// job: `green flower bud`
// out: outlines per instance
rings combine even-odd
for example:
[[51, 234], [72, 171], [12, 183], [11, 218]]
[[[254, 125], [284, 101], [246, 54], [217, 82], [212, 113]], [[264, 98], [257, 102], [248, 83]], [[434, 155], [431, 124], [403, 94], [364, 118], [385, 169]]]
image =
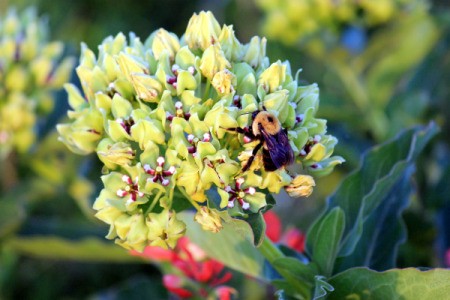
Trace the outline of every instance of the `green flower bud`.
[[232, 25], [228, 26], [224, 25], [221, 31], [220, 35], [218, 39], [226, 58], [229, 60], [236, 61], [240, 60], [242, 56], [243, 52], [243, 48], [241, 44], [237, 39], [234, 32], [233, 27]]
[[136, 74], [148, 73], [148, 65], [141, 59], [124, 53], [120, 53], [117, 58], [117, 62], [119, 66], [121, 71], [126, 77], [127, 81], [132, 81], [131, 75], [138, 73]]
[[216, 43], [221, 32], [220, 26], [216, 19], [210, 11], [207, 12], [201, 11], [198, 15], [194, 13], [189, 22], [186, 31], [184, 38], [187, 44], [190, 48], [194, 50], [199, 49], [203, 51], [212, 45]]
[[262, 64], [264, 59], [266, 56], [266, 45], [267, 41], [265, 38], [261, 38], [256, 36], [250, 40], [250, 43], [245, 46], [244, 54], [243, 59], [246, 62], [252, 67], [256, 69], [257, 68]]
[[202, 206], [195, 216], [194, 220], [201, 225], [204, 230], [214, 232], [212, 233], [216, 233], [218, 232], [223, 228], [220, 216], [215, 210], [212, 210], [204, 206]]
[[131, 82], [136, 92], [138, 97], [144, 101], [149, 102], [157, 102], [159, 96], [163, 89], [161, 83], [152, 76], [140, 73], [133, 73], [129, 76], [131, 76]]
[[237, 80], [236, 94], [241, 95], [249, 94], [255, 96], [256, 96], [256, 91], [257, 87], [256, 80], [256, 76], [254, 71], [250, 65], [246, 63], [238, 63], [233, 66], [233, 72], [236, 76]]
[[135, 157], [135, 152], [129, 144], [121, 142], [116, 143], [108, 138], [104, 138], [98, 145], [96, 151], [100, 160], [103, 162], [108, 169], [115, 169], [116, 165], [120, 165], [124, 166], [126, 165], [130, 165], [132, 161]]
[[334, 167], [346, 161], [341, 157], [337, 156], [333, 156], [333, 157], [328, 158], [321, 161], [317, 163], [311, 163], [305, 164], [305, 166], [309, 172], [313, 175], [317, 177], [320, 177], [325, 176], [329, 174], [333, 171]]
[[158, 60], [162, 52], [164, 51], [168, 52], [170, 59], [174, 60], [176, 54], [180, 47], [178, 39], [176, 35], [172, 33], [170, 33], [163, 29], [159, 29], [155, 34], [151, 48], [153, 52], [155, 59]]
[[325, 146], [319, 143], [313, 145], [305, 158], [305, 160], [320, 161], [324, 158], [326, 154], [326, 150]]
[[235, 75], [231, 72], [229, 70], [225, 69], [216, 73], [213, 78], [211, 83], [212, 85], [220, 96], [227, 95], [233, 93], [234, 93], [235, 89], [234, 87], [237, 83]]
[[73, 152], [79, 154], [88, 154], [93, 152], [97, 148], [97, 143], [101, 140], [103, 132], [103, 120], [101, 115], [98, 111], [86, 109], [77, 113], [71, 114], [71, 118], [76, 120], [71, 124], [61, 124], [57, 125], [57, 130], [59, 134], [59, 140], [65, 144]]
[[288, 186], [285, 187], [286, 192], [292, 197], [307, 197], [311, 195], [313, 191], [313, 187], [315, 186], [315, 182], [312, 176], [306, 175], [297, 175]]
[[275, 62], [268, 68], [261, 73], [258, 80], [258, 85], [262, 85], [267, 92], [271, 93], [276, 91], [283, 87], [282, 85], [286, 79], [286, 66], [279, 61]]
[[221, 49], [220, 44], [215, 44], [208, 47], [205, 51], [202, 57], [201, 63], [199, 67], [203, 75], [210, 80], [212, 80], [215, 74], [226, 69], [232, 68], [230, 62], [226, 58], [222, 50]]

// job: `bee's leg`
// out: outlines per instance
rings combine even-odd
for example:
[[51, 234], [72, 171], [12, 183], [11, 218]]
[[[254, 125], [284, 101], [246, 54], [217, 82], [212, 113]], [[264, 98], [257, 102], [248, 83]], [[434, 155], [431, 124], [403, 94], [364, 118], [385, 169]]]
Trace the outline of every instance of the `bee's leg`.
[[238, 127], [232, 128], [226, 128], [222, 127], [220, 128], [224, 129], [228, 131], [232, 131], [235, 132], [242, 134], [251, 140], [254, 140], [256, 138], [252, 132], [247, 128], [242, 128]]
[[221, 128], [226, 130], [228, 131], [232, 131], [237, 132], [243, 134], [247, 134], [247, 133], [244, 129], [239, 127], [231, 128], [227, 128], [221, 127]]
[[243, 168], [242, 171], [243, 172], [247, 171], [250, 167], [253, 161], [254, 160], [257, 153], [261, 148], [263, 145], [263, 143], [260, 143], [253, 149], [252, 154]]

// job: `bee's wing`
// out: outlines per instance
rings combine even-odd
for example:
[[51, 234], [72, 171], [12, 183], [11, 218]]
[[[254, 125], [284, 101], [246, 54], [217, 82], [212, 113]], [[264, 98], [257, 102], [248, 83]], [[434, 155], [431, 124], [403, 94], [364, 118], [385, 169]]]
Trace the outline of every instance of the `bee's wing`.
[[289, 143], [289, 140], [286, 133], [282, 130], [275, 135], [271, 135], [265, 132], [265, 130], [261, 130], [262, 134], [263, 134], [265, 143], [266, 143], [267, 149], [273, 162], [277, 169], [283, 166], [293, 163], [294, 159], [294, 154], [292, 149]]

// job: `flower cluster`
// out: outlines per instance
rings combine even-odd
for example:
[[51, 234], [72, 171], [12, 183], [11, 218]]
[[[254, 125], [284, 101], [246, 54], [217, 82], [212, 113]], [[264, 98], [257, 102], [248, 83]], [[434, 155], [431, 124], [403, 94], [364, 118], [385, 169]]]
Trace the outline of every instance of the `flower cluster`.
[[23, 153], [30, 149], [36, 138], [35, 129], [38, 117], [50, 113], [53, 107], [53, 98], [51, 92], [61, 88], [68, 79], [73, 65], [73, 59], [69, 58], [59, 61], [64, 47], [61, 42], [49, 42], [47, 24], [43, 18], [38, 18], [35, 10], [31, 8], [19, 14], [13, 9], [8, 10], [4, 15], [0, 15], [0, 158], [4, 158], [13, 150]]
[[[142, 250], [147, 245], [173, 247], [185, 231], [185, 224], [177, 218], [177, 213], [189, 203], [198, 210], [195, 220], [206, 230], [217, 232], [221, 229], [221, 214], [225, 213], [233, 217], [240, 217], [261, 211], [267, 206], [264, 192], [276, 192], [285, 187], [293, 196], [308, 196], [312, 191], [313, 177], [328, 174], [343, 158], [331, 156], [337, 139], [326, 133], [326, 120], [315, 118], [319, 102], [317, 85], [299, 86], [297, 78], [292, 76], [289, 63], [278, 61], [271, 64], [265, 53], [266, 39], [255, 36], [246, 44], [242, 44], [235, 36], [232, 26], [221, 26], [209, 11], [193, 15], [182, 38], [163, 29], [156, 30], [143, 42], [131, 33], [128, 41], [123, 34], [106, 38], [100, 46], [98, 57], [83, 44], [80, 64], [76, 70], [82, 85], [83, 93], [73, 85], [65, 85], [72, 110], [67, 113], [72, 122], [58, 125], [60, 139], [73, 151], [80, 154], [96, 153], [109, 172], [102, 177], [104, 187], [94, 204], [97, 217], [111, 226], [108, 237], [125, 247]], [[257, 142], [229, 128], [241, 128], [243, 132], [251, 130], [252, 112], [264, 109], [274, 115], [286, 131], [297, 162], [302, 166], [302, 174], [289, 173], [284, 167], [272, 172], [265, 171], [261, 151], [256, 153], [250, 168], [243, 173], [242, 168], [250, 158]]]
[[379, 0], [375, 1], [369, 0], [282, 0], [256, 0], [257, 5], [266, 13], [266, 17], [263, 27], [263, 31], [269, 38], [278, 39], [288, 45], [296, 44], [300, 41], [306, 40], [319, 33], [324, 33], [327, 41], [334, 36], [339, 35], [340, 31], [346, 26], [357, 26], [368, 28], [379, 26], [397, 18], [406, 11], [413, 9], [426, 7], [424, 0]]
[[186, 237], [182, 237], [174, 250], [165, 250], [158, 247], [147, 246], [142, 253], [136, 252], [130, 252], [134, 255], [140, 256], [155, 262], [168, 263], [174, 268], [163, 276], [163, 283], [167, 290], [182, 299], [209, 299], [230, 300], [236, 298], [238, 292], [231, 287], [224, 285], [232, 279], [232, 273], [225, 270], [224, 265], [217, 261], [207, 257], [203, 250], [191, 242]]

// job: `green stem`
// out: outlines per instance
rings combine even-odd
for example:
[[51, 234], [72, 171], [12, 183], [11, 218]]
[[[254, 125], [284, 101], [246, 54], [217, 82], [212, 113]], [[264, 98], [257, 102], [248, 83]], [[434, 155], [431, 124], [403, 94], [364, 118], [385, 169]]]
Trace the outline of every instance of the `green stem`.
[[268, 262], [272, 265], [273, 263], [276, 259], [285, 257], [285, 256], [270, 240], [267, 236], [263, 239], [263, 241], [260, 247], [258, 248], [263, 256], [268, 260]]
[[200, 207], [196, 201], [191, 199], [189, 195], [183, 190], [184, 189], [180, 187], [179, 190], [183, 195], [194, 207], [197, 211], [200, 211], [201, 208]]
[[206, 83], [205, 90], [203, 94], [203, 97], [202, 97], [204, 101], [208, 99], [209, 97], [210, 90], [211, 84], [210, 80], [206, 79]]
[[266, 235], [261, 245], [258, 249], [260, 250], [260, 252], [280, 275], [285, 278], [288, 274], [284, 269], [277, 267], [273, 264], [275, 260], [280, 258], [284, 258], [285, 256], [278, 247], [275, 246]]
[[161, 196], [163, 192], [164, 191], [159, 191], [155, 197], [154, 198], [150, 206], [147, 210], [146, 212], [147, 214], [153, 211], [154, 208], [156, 204]]
[[[278, 259], [287, 257], [281, 252], [281, 250], [272, 243], [266, 235], [259, 249], [260, 252], [267, 260], [278, 273], [288, 282], [292, 284], [293, 276], [288, 270], [275, 266], [274, 262]], [[310, 293], [308, 285], [303, 282], [297, 280], [293, 286], [300, 294], [298, 294], [303, 297], [299, 299], [310, 299]]]

